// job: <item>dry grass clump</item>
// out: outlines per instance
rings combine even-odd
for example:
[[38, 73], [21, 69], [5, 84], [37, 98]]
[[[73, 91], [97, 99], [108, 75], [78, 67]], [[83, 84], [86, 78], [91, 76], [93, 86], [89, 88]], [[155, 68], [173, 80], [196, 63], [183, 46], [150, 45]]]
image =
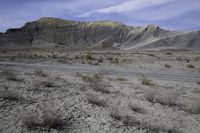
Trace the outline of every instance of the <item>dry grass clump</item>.
[[147, 101], [151, 102], [155, 102], [155, 101], [157, 94], [157, 89], [147, 89], [144, 94], [144, 98], [145, 97]]
[[158, 103], [163, 104], [161, 105], [173, 106], [178, 105], [176, 103], [177, 99], [178, 95], [177, 97], [177, 92], [173, 90], [165, 90], [165, 92], [164, 90], [160, 96], [157, 96], [156, 101]]
[[100, 98], [99, 96], [92, 94], [88, 94], [87, 97], [88, 102], [98, 106], [106, 107], [107, 105], [107, 103], [105, 99], [104, 98]]
[[33, 130], [39, 128], [56, 129], [62, 129], [63, 126], [67, 124], [66, 122], [61, 119], [61, 115], [62, 116], [60, 112], [54, 109], [48, 108], [47, 109], [41, 110], [36, 110], [23, 113], [21, 117], [22, 125], [28, 128], [29, 129]]
[[111, 92], [107, 89], [106, 89], [105, 85], [102, 84], [102, 80], [103, 78], [102, 74], [98, 73], [96, 73], [90, 76], [86, 75], [80, 75], [78, 72], [77, 76], [81, 77], [83, 81], [88, 82], [90, 87], [96, 91], [98, 91], [103, 93], [107, 93], [107, 94]]
[[171, 68], [171, 65], [167, 64], [163, 65], [166, 67], [164, 68]]
[[174, 90], [167, 90], [157, 89], [153, 88], [155, 89], [148, 89], [146, 90], [144, 95], [147, 101], [148, 100], [150, 102], [155, 103], [159, 103], [163, 105], [172, 106], [176, 105], [177, 97], [177, 92]]
[[119, 77], [115, 79], [118, 81], [127, 81], [127, 79], [122, 77]]
[[123, 119], [123, 124], [126, 126], [135, 126], [140, 125], [140, 120], [139, 122], [136, 118], [135, 120], [135, 117], [129, 116], [124, 116]]
[[47, 109], [43, 111], [42, 120], [43, 127], [44, 126], [48, 128], [53, 128], [55, 129], [64, 125], [64, 121], [61, 119], [61, 115], [60, 112], [50, 109]]
[[119, 108], [117, 104], [114, 104], [111, 109], [110, 111], [110, 115], [113, 119], [120, 120], [122, 119], [122, 115]]
[[188, 113], [189, 112], [193, 114], [200, 114], [200, 96], [193, 96], [191, 100], [186, 101], [187, 105], [186, 104], [185, 109]]
[[21, 116], [21, 120], [22, 124], [23, 125], [27, 128], [32, 130], [38, 128], [36, 127], [40, 126], [40, 122], [39, 113], [37, 112], [27, 112], [23, 113], [23, 115]]
[[149, 86], [153, 85], [152, 80], [151, 80], [144, 76], [143, 75], [141, 79], [139, 79], [143, 85], [145, 85]]
[[22, 99], [22, 97], [19, 93], [19, 92], [12, 90], [3, 90], [5, 91], [1, 91], [0, 94], [0, 98], [2, 98], [4, 100], [14, 101], [18, 101]]
[[41, 70], [36, 70], [34, 73], [34, 74], [39, 76], [42, 77], [48, 77], [48, 74]]
[[179, 56], [180, 57], [176, 57], [176, 61], [183, 61], [183, 58]]
[[145, 113], [145, 111], [139, 103], [137, 103], [129, 102], [129, 107], [132, 111], [140, 113]]
[[49, 88], [56, 87], [55, 83], [50, 81], [41, 81], [37, 80], [34, 82], [34, 86], [36, 90], [37, 89], [41, 87], [45, 87]]
[[55, 83], [50, 81], [45, 81], [41, 82], [41, 86], [42, 85], [45, 87], [51, 88], [52, 87], [56, 87]]
[[187, 67], [190, 68], [194, 68], [196, 67], [192, 64], [188, 64]]
[[123, 122], [125, 126], [136, 126], [138, 129], [143, 130], [147, 132], [151, 132], [158, 133], [162, 132], [171, 133], [179, 133], [181, 132], [176, 129], [166, 127], [166, 125], [162, 126], [164, 125], [156, 125], [155, 122], [156, 121], [151, 118], [153, 116], [148, 117], [150, 118], [145, 118], [145, 117], [141, 119], [136, 119], [135, 117], [131, 116], [126, 116], [123, 118]]
[[7, 70], [3, 70], [2, 73], [6, 78], [8, 80], [13, 81], [22, 82], [25, 80], [21, 79], [18, 78], [16, 73], [12, 70], [5, 69]]
[[103, 63], [104, 59], [103, 57], [100, 57], [97, 59], [98, 63]]

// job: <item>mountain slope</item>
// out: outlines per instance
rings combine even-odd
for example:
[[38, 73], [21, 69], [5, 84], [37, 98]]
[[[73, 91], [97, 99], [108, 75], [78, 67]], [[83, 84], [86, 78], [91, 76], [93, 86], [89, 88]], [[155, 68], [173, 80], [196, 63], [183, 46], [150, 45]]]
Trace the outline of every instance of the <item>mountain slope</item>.
[[200, 50], [199, 45], [199, 40], [200, 38], [199, 31], [193, 32], [183, 33], [165, 30], [164, 30], [157, 26], [152, 25], [148, 25], [143, 27], [137, 27], [127, 26], [123, 24], [115, 22], [109, 21], [87, 22], [80, 22], [64, 20], [56, 18], [41, 18], [39, 20], [27, 23], [22, 27], [18, 29], [10, 29], [5, 33], [0, 33], [0, 47], [9, 47], [13, 48], [28, 47], [47, 47], [59, 45], [66, 46], [66, 47], [83, 48], [91, 47], [93, 48], [97, 47], [110, 48], [115, 48], [124, 50], [145, 49], [160, 49], [158, 48], [166, 49], [170, 48], [175, 49], [179, 48], [183, 49], [194, 50]]

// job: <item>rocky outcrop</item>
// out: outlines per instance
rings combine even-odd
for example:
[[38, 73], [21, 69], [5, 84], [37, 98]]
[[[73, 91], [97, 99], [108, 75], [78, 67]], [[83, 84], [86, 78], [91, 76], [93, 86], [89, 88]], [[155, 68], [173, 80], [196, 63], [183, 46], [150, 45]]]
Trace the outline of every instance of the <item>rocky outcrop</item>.
[[163, 47], [173, 46], [178, 48], [184, 46], [188, 49], [193, 49], [193, 47], [198, 47], [199, 41], [199, 32], [184, 33], [176, 32], [169, 31], [161, 29], [159, 26], [149, 25], [142, 27], [137, 27], [127, 26], [120, 23], [108, 21], [88, 22], [83, 22], [69, 21], [56, 18], [41, 18], [39, 20], [27, 23], [22, 27], [18, 29], [10, 29], [5, 32], [7, 33], [0, 33], [0, 47], [18, 47], [16, 48], [25, 47], [47, 47], [51, 46], [60, 45], [68, 47], [92, 47], [94, 48], [99, 46], [112, 48], [112, 47], [120, 49], [128, 50], [137, 49], [145, 49]]

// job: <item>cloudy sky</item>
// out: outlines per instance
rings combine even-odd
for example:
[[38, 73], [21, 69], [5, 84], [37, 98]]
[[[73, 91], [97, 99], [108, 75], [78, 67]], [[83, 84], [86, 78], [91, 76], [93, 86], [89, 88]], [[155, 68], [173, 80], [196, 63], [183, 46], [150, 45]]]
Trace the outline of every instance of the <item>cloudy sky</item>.
[[38, 19], [42, 17], [54, 17], [72, 20], [85, 21], [110, 20], [121, 22], [130, 25], [136, 26], [140, 25], [153, 24], [158, 25], [163, 28], [177, 30], [195, 30], [200, 29], [200, 0], [0, 0], [0, 31], [3, 32], [9, 28], [13, 28], [22, 26], [25, 22], [32, 21]]

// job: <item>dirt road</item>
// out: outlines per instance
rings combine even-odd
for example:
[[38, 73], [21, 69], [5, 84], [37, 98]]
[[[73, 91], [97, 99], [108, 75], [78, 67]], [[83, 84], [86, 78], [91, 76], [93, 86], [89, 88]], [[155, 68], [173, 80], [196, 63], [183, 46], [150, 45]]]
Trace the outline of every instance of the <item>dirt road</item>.
[[102, 72], [106, 75], [115, 76], [125, 76], [131, 78], [138, 78], [142, 76], [140, 75], [144, 75], [149, 78], [157, 80], [171, 81], [184, 82], [195, 82], [200, 81], [200, 73], [195, 73], [186, 71], [178, 71], [174, 69], [167, 71], [149, 70], [143, 70], [136, 68], [127, 67], [121, 66], [104, 66], [84, 65], [77, 65], [57, 64], [39, 64], [41, 63], [29, 64], [24, 63], [8, 62], [0, 61], [0, 67], [1, 69], [12, 68], [16, 69], [20, 68], [25, 69], [39, 69], [47, 71], [54, 71], [64, 73], [76, 73], [74, 72], [89, 73]]

